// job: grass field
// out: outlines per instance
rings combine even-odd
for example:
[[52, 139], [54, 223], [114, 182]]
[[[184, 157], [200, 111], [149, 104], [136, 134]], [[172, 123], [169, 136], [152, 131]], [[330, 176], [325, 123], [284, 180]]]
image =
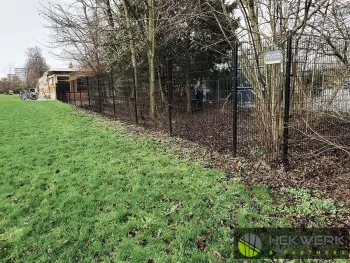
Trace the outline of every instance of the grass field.
[[118, 128], [112, 128], [101, 118], [75, 111], [67, 105], [53, 101], [38, 102], [34, 101], [20, 101], [17, 96], [0, 96], [0, 261], [9, 262], [212, 262], [233, 262], [233, 250], [231, 238], [232, 227], [290, 226], [289, 215], [314, 215], [319, 218], [321, 226], [329, 218], [321, 213], [326, 210], [331, 212], [334, 207], [331, 201], [309, 196], [307, 192], [284, 189], [286, 195], [293, 196], [293, 203], [283, 199], [274, 201], [266, 187], [247, 188], [233, 180], [226, 180], [225, 174], [204, 168], [198, 164], [191, 164], [179, 159], [171, 149], [156, 141], [145, 138], [129, 138], [118, 132]]

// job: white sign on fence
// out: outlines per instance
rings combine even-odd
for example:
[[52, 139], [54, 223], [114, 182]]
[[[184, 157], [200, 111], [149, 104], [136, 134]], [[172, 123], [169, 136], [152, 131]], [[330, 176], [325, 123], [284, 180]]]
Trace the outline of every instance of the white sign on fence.
[[276, 50], [272, 51], [267, 51], [264, 58], [265, 64], [280, 64], [282, 61], [282, 51], [280, 50]]

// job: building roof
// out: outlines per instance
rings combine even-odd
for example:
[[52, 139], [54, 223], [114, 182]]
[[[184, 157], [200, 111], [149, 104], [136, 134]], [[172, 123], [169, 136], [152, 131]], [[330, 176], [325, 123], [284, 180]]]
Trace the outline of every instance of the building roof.
[[51, 68], [47, 71], [50, 72], [73, 72], [80, 71], [79, 69], [73, 68]]

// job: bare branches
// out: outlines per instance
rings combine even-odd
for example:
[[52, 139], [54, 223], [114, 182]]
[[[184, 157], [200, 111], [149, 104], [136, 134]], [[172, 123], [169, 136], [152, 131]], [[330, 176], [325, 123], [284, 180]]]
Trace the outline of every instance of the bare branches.
[[41, 4], [41, 14], [47, 22], [47, 27], [52, 31], [51, 40], [52, 47], [60, 46], [63, 51], [61, 55], [64, 58], [69, 58], [69, 60], [75, 60], [85, 67], [87, 66], [95, 72], [101, 72], [105, 66], [102, 57], [103, 41], [101, 41], [104, 37], [101, 33], [105, 26], [103, 23], [100, 23], [100, 17], [101, 13], [98, 6], [94, 5], [93, 1], [83, 0], [77, 0], [70, 4], [60, 3], [52, 4], [48, 6]]
[[37, 81], [42, 75], [49, 68], [44, 57], [43, 58], [42, 50], [38, 47], [32, 47], [34, 48], [29, 48], [26, 52], [27, 58], [26, 62], [27, 76], [27, 83], [31, 88], [36, 87]]

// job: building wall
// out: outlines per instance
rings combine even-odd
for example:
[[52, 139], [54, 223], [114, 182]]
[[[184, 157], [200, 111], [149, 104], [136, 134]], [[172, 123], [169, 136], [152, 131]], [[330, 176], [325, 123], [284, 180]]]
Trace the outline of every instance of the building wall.
[[27, 77], [27, 69], [25, 68], [14, 68], [14, 74], [22, 81], [26, 81]]
[[56, 94], [55, 90], [51, 87], [49, 86], [47, 73], [44, 73], [44, 74], [38, 81], [37, 87], [38, 91], [38, 95], [39, 99], [47, 98], [52, 99], [56, 99]]
[[[38, 88], [39, 98], [44, 98], [46, 93], [50, 99], [55, 100], [57, 99], [57, 95], [56, 90], [61, 91], [62, 87], [65, 89], [64, 86], [68, 83], [68, 92], [77, 92], [78, 90], [77, 86], [78, 82], [77, 80], [81, 72], [76, 72], [62, 69], [64, 70], [57, 69], [59, 70], [52, 70], [45, 73], [38, 81], [37, 88]], [[83, 91], [82, 98], [84, 100], [86, 100], [86, 96]], [[68, 80], [62, 80], [65, 76]], [[66, 92], [61, 92], [64, 93]], [[61, 95], [63, 94], [58, 94]]]
[[56, 74], [54, 74], [49, 76], [48, 77], [48, 84], [50, 96], [50, 99], [54, 100], [58, 99], [56, 97], [56, 86], [57, 78]]

